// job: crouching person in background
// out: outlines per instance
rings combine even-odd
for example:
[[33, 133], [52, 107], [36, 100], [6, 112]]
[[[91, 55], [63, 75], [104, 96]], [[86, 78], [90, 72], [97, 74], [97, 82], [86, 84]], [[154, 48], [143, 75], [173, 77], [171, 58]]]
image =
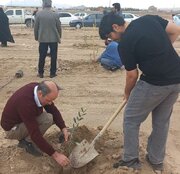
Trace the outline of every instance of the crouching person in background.
[[108, 70], [114, 71], [118, 69], [123, 68], [123, 67], [120, 56], [118, 50], [118, 43], [115, 41], [110, 41], [107, 45], [107, 46], [105, 50], [101, 55], [99, 58], [99, 61], [104, 68]]

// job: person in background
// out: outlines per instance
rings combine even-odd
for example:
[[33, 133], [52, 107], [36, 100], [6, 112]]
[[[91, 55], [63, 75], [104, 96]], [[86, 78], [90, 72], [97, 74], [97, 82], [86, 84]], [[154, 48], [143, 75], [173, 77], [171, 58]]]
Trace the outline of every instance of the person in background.
[[[107, 13], [104, 13], [104, 15], [107, 15], [109, 13], [113, 13], [122, 17], [123, 17], [123, 16], [120, 3], [114, 3], [112, 4], [113, 8], [112, 11]], [[109, 38], [105, 40], [105, 45], [108, 45], [111, 40], [110, 38]]]
[[1, 122], [1, 127], [5, 130], [5, 134], [7, 139], [14, 139], [19, 141], [18, 147], [23, 148], [29, 153], [34, 156], [42, 156], [42, 152], [44, 152], [50, 156], [58, 162], [61, 166], [65, 166], [69, 164], [69, 159], [63, 154], [58, 152], [47, 142], [43, 136], [48, 129], [54, 124], [56, 124], [62, 132], [64, 136], [65, 141], [68, 141], [68, 137], [69, 135], [64, 121], [59, 110], [58, 110], [53, 101], [58, 97], [59, 91], [61, 89], [57, 84], [52, 81], [43, 81], [40, 83], [34, 82], [26, 85], [17, 90], [8, 100], [6, 104], [2, 113]]
[[7, 42], [10, 42], [15, 43], [15, 42], [12, 35], [11, 36], [11, 32], [9, 26], [9, 20], [7, 16], [4, 12], [3, 8], [1, 6], [0, 9], [0, 37], [1, 47], [7, 47]]
[[36, 15], [35, 25], [34, 28], [34, 32], [35, 40], [39, 42], [39, 55], [38, 72], [38, 76], [41, 78], [45, 77], [44, 76], [44, 71], [45, 59], [47, 55], [48, 47], [50, 48], [51, 67], [50, 70], [50, 79], [58, 75], [56, 74], [57, 68], [57, 59], [58, 43], [60, 43], [61, 33], [61, 24], [58, 15], [58, 13], [52, 11], [51, 9], [52, 5], [52, 1], [50, 0], [43, 0], [43, 10], [38, 12]]
[[114, 14], [116, 14], [122, 17], [123, 17], [123, 16], [120, 3], [113, 3], [112, 6], [113, 6], [113, 10]]
[[[124, 151], [121, 159], [113, 165], [114, 168], [123, 167], [123, 166], [137, 169], [141, 169], [141, 163], [139, 159], [139, 132], [141, 124], [146, 120], [150, 113], [152, 114], [152, 131], [148, 139], [146, 159], [150, 166], [151, 166], [155, 173], [159, 173], [163, 171], [163, 164], [165, 156], [167, 139], [171, 115], [173, 110], [173, 106], [177, 99], [180, 91], [180, 59], [178, 54], [174, 48], [173, 44], [180, 34], [180, 27], [171, 22], [156, 15], [146, 15], [132, 21], [127, 27], [123, 18], [113, 13], [104, 16], [100, 23], [99, 32], [101, 39], [111, 38], [113, 40], [121, 40], [118, 49], [121, 54], [121, 59], [126, 71], [126, 83], [124, 93], [124, 98], [127, 103], [124, 113], [123, 127], [124, 137]], [[139, 77], [139, 73], [141, 73], [140, 80]]]
[[107, 46], [105, 50], [101, 55], [99, 58], [99, 61], [104, 68], [108, 70], [114, 71], [118, 69], [122, 68], [123, 65], [122, 64], [120, 56], [118, 50], [118, 43], [115, 41], [110, 41]]

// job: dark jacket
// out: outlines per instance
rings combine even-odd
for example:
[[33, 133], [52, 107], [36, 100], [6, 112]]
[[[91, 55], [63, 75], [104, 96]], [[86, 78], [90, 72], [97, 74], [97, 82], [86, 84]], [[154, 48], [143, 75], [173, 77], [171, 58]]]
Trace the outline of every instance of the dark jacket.
[[11, 34], [9, 26], [9, 20], [7, 16], [4, 12], [2, 8], [0, 8], [0, 42], [5, 42], [7, 41], [15, 43], [13, 42], [15, 42]]

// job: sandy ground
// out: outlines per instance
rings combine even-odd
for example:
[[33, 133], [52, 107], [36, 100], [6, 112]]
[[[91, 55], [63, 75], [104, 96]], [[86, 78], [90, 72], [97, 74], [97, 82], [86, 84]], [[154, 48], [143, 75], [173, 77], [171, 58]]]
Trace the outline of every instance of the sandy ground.
[[[65, 89], [60, 92], [59, 98], [55, 102], [60, 110], [67, 125], [72, 128], [73, 119], [82, 106], [87, 109], [87, 114], [84, 119], [80, 124], [85, 126], [78, 135], [83, 139], [89, 137], [88, 140], [92, 140], [99, 131], [99, 126], [103, 126], [119, 105], [123, 99], [123, 91], [125, 83], [125, 72], [120, 70], [112, 73], [103, 69], [95, 60], [100, 54], [104, 48], [104, 43], [98, 38], [98, 29], [89, 28], [78, 30], [71, 28], [63, 28], [63, 36], [62, 43], [59, 47], [58, 60], [59, 68], [57, 73], [58, 77], [52, 79]], [[4, 138], [4, 132], [0, 127], [0, 174], [51, 174], [71, 173], [84, 174], [98, 174], [102, 173], [109, 174], [115, 174], [136, 173], [131, 170], [123, 169], [113, 169], [112, 165], [122, 153], [123, 142], [122, 127], [122, 111], [96, 146], [100, 155], [86, 166], [81, 169], [68, 171], [57, 165], [56, 162], [46, 155], [40, 158], [36, 158], [26, 153], [17, 147], [17, 141], [10, 141]], [[37, 76], [38, 48], [38, 44], [34, 39], [33, 34], [33, 30], [25, 28], [24, 26], [11, 26], [12, 33], [16, 42], [15, 44], [11, 44], [6, 48], [0, 48], [0, 93], [1, 97], [0, 104], [0, 114], [7, 100], [12, 94], [16, 90], [27, 83], [35, 81], [41, 81]], [[179, 115], [180, 111], [180, 101], [177, 101], [174, 107], [171, 122], [167, 147], [165, 166], [165, 173], [170, 174], [180, 174], [180, 127], [179, 125], [180, 119]], [[143, 165], [141, 174], [153, 174], [153, 172], [144, 159], [146, 152], [146, 142], [151, 130], [151, 115], [142, 125], [140, 135], [140, 158]], [[60, 145], [57, 139], [58, 129], [54, 126], [47, 132], [46, 137], [53, 145], [58, 150], [62, 150], [63, 145]], [[19, 79], [14, 78], [14, 74], [20, 69], [24, 71], [24, 77]], [[46, 63], [45, 79], [49, 79], [49, 59], [47, 56]], [[180, 52], [180, 38], [174, 45], [179, 54]]]

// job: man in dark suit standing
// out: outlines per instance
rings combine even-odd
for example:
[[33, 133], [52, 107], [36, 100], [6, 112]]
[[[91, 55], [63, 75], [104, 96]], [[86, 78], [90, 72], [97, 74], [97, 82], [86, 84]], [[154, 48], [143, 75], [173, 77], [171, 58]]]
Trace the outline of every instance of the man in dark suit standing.
[[15, 42], [12, 35], [11, 36], [11, 32], [9, 26], [9, 20], [7, 16], [4, 12], [4, 11], [2, 7], [0, 7], [0, 37], [1, 47], [7, 47], [7, 42], [11, 42], [13, 43]]
[[113, 3], [112, 6], [113, 6], [113, 10], [114, 14], [116, 14], [122, 17], [123, 17], [123, 16], [120, 3]]

